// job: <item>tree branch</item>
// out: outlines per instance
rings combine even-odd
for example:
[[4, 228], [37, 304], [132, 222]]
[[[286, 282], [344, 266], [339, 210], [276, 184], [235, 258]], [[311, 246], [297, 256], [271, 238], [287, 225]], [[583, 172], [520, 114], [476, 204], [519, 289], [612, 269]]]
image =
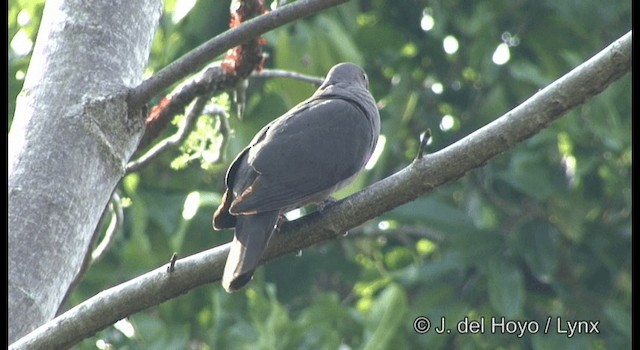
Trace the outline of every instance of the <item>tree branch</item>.
[[319, 87], [325, 78], [306, 75], [295, 72], [285, 70], [275, 69], [264, 69], [259, 72], [253, 72], [251, 75], [252, 78], [287, 78], [299, 80], [305, 82], [311, 83]]
[[137, 109], [163, 90], [200, 68], [226, 51], [244, 42], [249, 38], [253, 38], [281, 26], [324, 9], [344, 3], [349, 0], [299, 0], [292, 4], [284, 6], [264, 15], [249, 20], [236, 27], [221, 34], [208, 41], [166, 67], [131, 91], [129, 97], [130, 108]]
[[90, 254], [91, 259], [90, 264], [93, 264], [101, 260], [112, 245], [115, 242], [116, 234], [121, 230], [124, 219], [124, 215], [120, 196], [117, 191], [114, 191], [108, 207], [113, 213], [103, 239]]
[[46, 2], [21, 94], [16, 98], [15, 113], [8, 136], [8, 288], [9, 342], [13, 342], [55, 316], [67, 291], [81, 270], [99, 220], [117, 183], [121, 180], [124, 166], [133, 153], [144, 129], [142, 110], [128, 110], [127, 101], [129, 90], [141, 81], [152, 41], [162, 10], [162, 3], [156, 0], [128, 1], [117, 2], [65, 0]]
[[[138, 145], [138, 149], [144, 148], [164, 130], [176, 114], [180, 113], [195, 98], [206, 94], [211, 95], [216, 92], [241, 86], [252, 71], [261, 69], [265, 58], [262, 52], [262, 47], [266, 41], [262, 38], [255, 37], [248, 40], [228, 51], [222, 63], [210, 65], [203, 71], [199, 78], [183, 86], [172, 96], [163, 98], [149, 113], [145, 121], [146, 128], [142, 139]], [[231, 3], [230, 7], [230, 28], [234, 28], [256, 16], [263, 15], [266, 11], [263, 5], [263, 0], [239, 0]]]
[[[160, 142], [153, 147], [143, 155], [136, 160], [130, 162], [126, 165], [125, 172], [127, 174], [137, 171], [143, 167], [153, 159], [165, 151], [172, 148], [177, 147], [184, 141], [195, 126], [198, 119], [201, 115], [206, 105], [210, 98], [210, 93], [197, 98], [193, 106], [189, 112], [185, 117], [184, 124], [180, 127], [176, 133]], [[214, 115], [222, 115], [225, 113], [223, 108], [219, 107], [212, 111]]]
[[[540, 131], [573, 108], [606, 89], [610, 84], [631, 70], [631, 31], [592, 58], [553, 83], [498, 119], [443, 150], [415, 160], [404, 169], [349, 197], [327, 206], [322, 213], [315, 212], [295, 221], [285, 223], [269, 244], [263, 263], [283, 255], [303, 249], [315, 244], [341, 237], [343, 233], [387, 211], [417, 198], [444, 184], [458, 179], [471, 170], [483, 165], [490, 159]], [[57, 348], [70, 346], [130, 314], [143, 310], [184, 293], [198, 286], [220, 280], [230, 244], [225, 244], [177, 261], [174, 272], [168, 273], [166, 267], [162, 267], [103, 292], [84, 302], [39, 328], [10, 346], [11, 349], [48, 347]]]

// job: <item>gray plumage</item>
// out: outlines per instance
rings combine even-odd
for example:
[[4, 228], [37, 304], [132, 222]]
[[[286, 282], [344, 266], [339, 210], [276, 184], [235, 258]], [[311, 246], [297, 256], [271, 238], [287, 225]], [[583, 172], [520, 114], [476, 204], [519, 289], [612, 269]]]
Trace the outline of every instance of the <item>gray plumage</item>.
[[235, 227], [235, 234], [227, 260], [222, 281], [223, 287], [229, 292], [237, 290], [249, 282], [275, 229], [279, 217], [289, 210], [324, 200], [332, 193], [352, 180], [365, 165], [373, 152], [379, 135], [380, 125], [379, 115], [375, 101], [368, 90], [368, 81], [365, 73], [359, 66], [349, 63], [342, 63], [333, 67], [322, 84], [312, 96], [264, 127], [235, 159], [228, 170], [226, 177], [226, 189], [222, 202], [213, 217], [213, 225], [216, 230]]

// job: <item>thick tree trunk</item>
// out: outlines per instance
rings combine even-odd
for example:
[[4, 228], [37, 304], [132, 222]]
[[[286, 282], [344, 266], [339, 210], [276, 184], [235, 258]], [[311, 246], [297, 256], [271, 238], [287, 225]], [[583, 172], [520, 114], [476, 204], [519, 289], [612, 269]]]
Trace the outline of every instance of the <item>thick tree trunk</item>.
[[100, 216], [115, 186], [124, 173], [124, 166], [135, 149], [143, 130], [141, 111], [129, 111], [127, 104], [127, 90], [141, 82], [152, 39], [161, 11], [161, 2], [156, 0], [134, 1], [114, 1], [50, 0], [46, 2], [40, 29], [23, 89], [17, 101], [15, 116], [9, 136], [8, 182], [9, 202], [8, 218], [9, 238], [9, 343], [14, 341], [54, 316], [69, 285], [79, 271]]

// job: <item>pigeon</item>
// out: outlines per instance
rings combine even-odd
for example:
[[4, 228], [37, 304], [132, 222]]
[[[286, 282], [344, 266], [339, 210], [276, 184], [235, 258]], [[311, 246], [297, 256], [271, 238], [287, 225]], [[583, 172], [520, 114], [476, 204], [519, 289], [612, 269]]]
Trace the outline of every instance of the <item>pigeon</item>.
[[334, 192], [349, 183], [365, 167], [376, 145], [380, 131], [380, 119], [375, 100], [369, 91], [367, 74], [358, 66], [351, 63], [340, 63], [331, 68], [322, 84], [312, 96], [261, 129], [246, 148], [239, 153], [228, 169], [225, 179], [226, 188], [220, 205], [213, 215], [213, 226], [215, 230], [235, 227], [235, 232], [223, 274], [222, 285], [227, 292], [233, 292], [245, 286], [251, 279], [280, 220], [286, 212], [309, 204], [323, 202]]

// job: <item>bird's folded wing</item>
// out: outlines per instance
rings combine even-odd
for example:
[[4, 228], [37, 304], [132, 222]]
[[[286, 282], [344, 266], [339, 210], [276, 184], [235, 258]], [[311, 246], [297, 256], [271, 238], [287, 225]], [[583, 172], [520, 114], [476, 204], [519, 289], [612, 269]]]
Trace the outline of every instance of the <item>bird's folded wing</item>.
[[351, 101], [340, 99], [316, 100], [270, 126], [262, 138], [253, 145], [245, 155], [244, 163], [255, 173], [252, 182], [244, 185], [235, 198], [231, 211], [236, 214], [277, 210], [296, 207], [312, 199], [323, 200], [315, 196], [328, 196], [339, 184], [352, 177], [366, 164], [377, 134], [363, 110]]

